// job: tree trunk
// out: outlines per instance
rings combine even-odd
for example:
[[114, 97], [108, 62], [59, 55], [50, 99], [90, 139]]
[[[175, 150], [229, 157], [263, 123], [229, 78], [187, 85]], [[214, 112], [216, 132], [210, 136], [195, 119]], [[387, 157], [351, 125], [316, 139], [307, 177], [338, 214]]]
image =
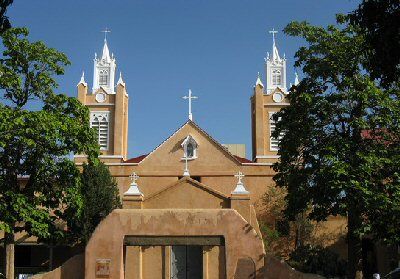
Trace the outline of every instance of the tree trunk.
[[13, 279], [15, 278], [14, 269], [14, 265], [15, 247], [15, 243], [14, 234], [12, 233], [8, 233], [6, 232], [4, 237], [5, 247], [6, 258], [5, 259], [5, 275], [7, 279]]
[[362, 279], [363, 277], [362, 252], [362, 241], [360, 237], [355, 234], [355, 230], [360, 227], [360, 216], [357, 210], [353, 208], [349, 208], [348, 219], [348, 269], [347, 271], [349, 279]]

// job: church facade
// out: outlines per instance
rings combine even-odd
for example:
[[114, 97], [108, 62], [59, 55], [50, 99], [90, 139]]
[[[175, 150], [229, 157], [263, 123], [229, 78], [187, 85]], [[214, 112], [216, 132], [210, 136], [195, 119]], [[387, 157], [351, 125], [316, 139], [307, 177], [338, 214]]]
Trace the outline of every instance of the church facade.
[[[95, 57], [93, 85], [91, 91], [83, 76], [78, 85], [78, 99], [90, 109], [90, 126], [96, 129], [101, 150], [100, 159], [106, 164], [117, 181], [124, 209], [115, 210], [98, 226], [86, 248], [85, 257], [85, 278], [235, 278], [261, 278], [263, 274], [265, 250], [257, 218], [256, 204], [269, 187], [274, 187], [272, 163], [277, 160], [278, 140], [271, 136], [275, 126], [271, 116], [282, 107], [288, 105], [286, 83], [286, 59], [280, 57], [274, 39], [272, 55], [266, 58], [267, 87], [258, 76], [251, 99], [252, 115], [253, 159], [249, 160], [231, 152], [195, 123], [190, 112], [187, 121], [150, 153], [134, 158], [127, 158], [128, 110], [129, 97], [126, 85], [120, 74], [114, 91], [114, 81], [116, 62], [105, 41], [101, 57]], [[85, 161], [85, 155], [76, 155], [75, 160], [78, 166]], [[193, 97], [189, 91], [189, 105]]]

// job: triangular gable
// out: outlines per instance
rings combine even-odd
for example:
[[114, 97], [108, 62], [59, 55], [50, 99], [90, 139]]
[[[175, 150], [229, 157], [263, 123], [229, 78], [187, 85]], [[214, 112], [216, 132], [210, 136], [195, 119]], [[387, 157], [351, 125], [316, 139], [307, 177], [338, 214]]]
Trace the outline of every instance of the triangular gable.
[[154, 198], [157, 196], [161, 195], [165, 192], [170, 190], [171, 189], [180, 185], [180, 184], [189, 183], [193, 186], [203, 190], [217, 197], [228, 201], [229, 197], [220, 192], [213, 189], [204, 184], [193, 179], [189, 177], [182, 177], [182, 178], [163, 189], [147, 197], [145, 197], [144, 201], [146, 201]]
[[207, 138], [213, 143], [214, 143], [221, 152], [225, 154], [230, 158], [236, 163], [241, 166], [242, 162], [240, 161], [231, 153], [217, 141], [213, 138], [206, 132], [202, 129], [194, 122], [190, 120], [187, 121], [171, 135], [159, 145], [152, 151], [143, 159], [138, 163], [140, 164], [147, 160], [153, 154], [167, 142], [175, 135], [186, 126], [190, 125], [196, 129], [199, 133], [204, 135]]

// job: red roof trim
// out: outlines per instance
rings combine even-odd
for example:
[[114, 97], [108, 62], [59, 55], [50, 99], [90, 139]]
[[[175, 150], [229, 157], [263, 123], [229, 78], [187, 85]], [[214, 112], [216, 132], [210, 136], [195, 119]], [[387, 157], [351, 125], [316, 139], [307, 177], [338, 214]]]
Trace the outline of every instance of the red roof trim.
[[235, 155], [233, 156], [241, 163], [254, 163], [253, 161], [246, 159], [248, 158], [243, 158]]
[[133, 158], [129, 159], [125, 161], [123, 162], [125, 163], [140, 163], [143, 159], [147, 157], [148, 154], [146, 154]]

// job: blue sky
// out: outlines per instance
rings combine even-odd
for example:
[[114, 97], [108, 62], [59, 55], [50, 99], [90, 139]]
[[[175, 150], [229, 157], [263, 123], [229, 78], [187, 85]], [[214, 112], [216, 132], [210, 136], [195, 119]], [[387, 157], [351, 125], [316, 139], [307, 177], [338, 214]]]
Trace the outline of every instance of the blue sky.
[[[39, 0], [31, 1], [15, 0], [8, 13], [14, 26], [25, 26], [29, 28], [31, 40], [42, 40], [48, 45], [66, 53], [72, 64], [58, 80], [60, 85], [56, 92], [77, 96], [76, 87], [83, 69], [90, 87], [92, 83], [94, 52], [100, 53], [103, 45], [103, 35], [100, 31], [107, 27], [112, 31], [108, 37], [109, 47], [116, 57], [118, 72], [122, 71], [129, 95], [129, 157], [148, 153], [187, 120], [187, 102], [182, 99], [189, 88], [200, 98], [193, 103], [194, 121], [221, 143], [246, 143], [247, 157], [251, 157], [250, 98], [258, 70], [265, 80], [263, 59], [272, 46], [272, 39], [268, 31], [273, 28], [280, 31], [292, 20], [305, 20], [317, 25], [334, 24], [334, 14], [350, 12], [359, 4], [360, 0], [283, 0], [277, 1], [263, 0], [173, 0], [109, 1], [99, 0], [69, 1]], [[277, 36], [277, 44], [281, 55], [285, 53], [288, 60], [288, 82], [294, 80], [293, 56], [303, 41], [298, 38], [287, 37], [281, 31]]]

